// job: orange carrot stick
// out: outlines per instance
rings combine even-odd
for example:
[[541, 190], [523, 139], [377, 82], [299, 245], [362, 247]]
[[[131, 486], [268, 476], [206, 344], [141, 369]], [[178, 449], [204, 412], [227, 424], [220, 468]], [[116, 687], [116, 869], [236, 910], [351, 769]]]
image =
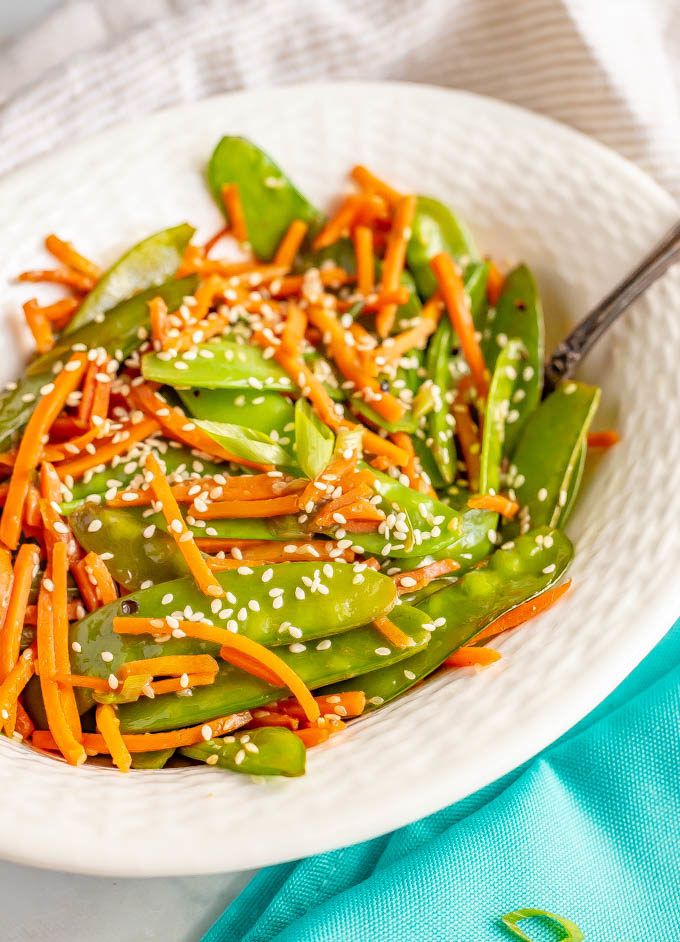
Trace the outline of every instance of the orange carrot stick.
[[[398, 288], [405, 261], [407, 243], [410, 237], [410, 230], [415, 214], [416, 196], [410, 195], [402, 198], [396, 205], [393, 225], [389, 236], [383, 265], [382, 280], [382, 291], [392, 291]], [[396, 304], [388, 304], [383, 307], [378, 314], [376, 321], [376, 328], [380, 337], [384, 338], [388, 336], [393, 326], [397, 308]]]
[[24, 506], [29, 487], [31, 474], [39, 462], [43, 447], [43, 437], [48, 435], [52, 424], [63, 407], [70, 393], [78, 388], [87, 363], [86, 354], [79, 353], [73, 355], [64, 368], [38, 402], [26, 426], [16, 457], [7, 498], [0, 522], [0, 539], [9, 549], [15, 549], [18, 545]]
[[361, 189], [378, 194], [391, 206], [395, 209], [403, 195], [388, 184], [376, 176], [363, 165], [357, 165], [351, 169], [350, 177], [356, 182]]
[[118, 599], [118, 592], [115, 583], [104, 561], [101, 556], [94, 552], [90, 552], [84, 557], [83, 564], [86, 570], [89, 570], [96, 586], [101, 603], [105, 605]]
[[107, 679], [86, 675], [72, 674], [68, 672], [57, 671], [52, 675], [52, 679], [61, 687], [66, 687], [86, 689], [91, 689], [99, 692], [110, 693], [112, 689]]
[[125, 773], [129, 771], [131, 766], [131, 756], [128, 748], [120, 731], [120, 725], [115, 708], [109, 704], [102, 704], [96, 708], [96, 725], [103, 739], [107, 749], [114, 763], [120, 771]]
[[273, 259], [273, 264], [282, 266], [287, 268], [291, 267], [306, 235], [308, 230], [308, 225], [301, 220], [297, 219], [292, 221], [287, 231], [278, 247]]
[[79, 302], [76, 298], [68, 297], [48, 305], [43, 306], [38, 308], [39, 313], [45, 317], [59, 330], [63, 329], [69, 322], [79, 306]]
[[194, 540], [192, 533], [187, 527], [166, 478], [164, 470], [155, 454], [151, 451], [147, 456], [145, 464], [149, 484], [157, 500], [161, 505], [161, 510], [174, 540], [200, 590], [205, 594], [212, 597], [222, 597], [225, 591], [206, 563]]
[[173, 677], [150, 682], [149, 686], [154, 694], [158, 696], [192, 689], [193, 687], [210, 685], [215, 683], [216, 673], [204, 672], [197, 672], [193, 673], [186, 673], [177, 677]]
[[[228, 734], [247, 724], [252, 717], [248, 711], [234, 714], [214, 719], [206, 723], [187, 728], [156, 733], [123, 734], [123, 742], [132, 754], [172, 748], [180, 748], [196, 744], [206, 740]], [[111, 754], [102, 734], [84, 733], [83, 738], [83, 745], [91, 753]], [[58, 747], [52, 733], [44, 730], [36, 730], [32, 737], [33, 746], [48, 751], [56, 751]]]
[[[333, 716], [343, 719], [358, 717], [363, 714], [366, 704], [366, 696], [362, 690], [344, 692], [336, 694], [315, 696], [322, 717]], [[304, 714], [296, 700], [286, 699], [277, 702], [273, 709], [298, 719], [304, 719]]]
[[120, 680], [124, 680], [130, 676], [149, 675], [154, 677], [177, 676], [194, 673], [207, 673], [216, 674], [219, 668], [217, 661], [209, 655], [205, 654], [197, 655], [170, 655], [125, 662], [116, 673]]
[[[54, 661], [57, 672], [70, 672], [69, 641], [69, 627], [67, 603], [67, 591], [68, 557], [66, 545], [58, 540], [52, 549], [51, 572], [53, 587], [51, 593], [54, 653]], [[72, 688], [59, 688], [59, 695], [62, 713], [71, 732], [77, 741], [81, 738], [82, 732], [79, 714]]]
[[[249, 657], [277, 677], [282, 686], [287, 686], [303, 708], [308, 719], [312, 722], [319, 718], [319, 709], [310, 692], [296, 673], [277, 655], [271, 650], [252, 640], [206, 622], [180, 621], [179, 628], [189, 637], [221, 645], [220, 655], [228, 661], [232, 650]], [[121, 634], [160, 634], [164, 629], [155, 626], [156, 619], [116, 617], [113, 622], [114, 632]]]
[[331, 734], [331, 730], [326, 727], [311, 727], [309, 728], [294, 730], [294, 734], [302, 741], [306, 748], [311, 748], [320, 744], [328, 740]]
[[357, 271], [357, 289], [359, 293], [365, 296], [373, 292], [375, 285], [375, 263], [373, 243], [373, 232], [368, 226], [357, 226], [354, 232], [354, 243]]
[[373, 621], [373, 626], [392, 644], [398, 648], [405, 648], [415, 645], [413, 639], [404, 632], [393, 622], [385, 616], [381, 616]]
[[484, 510], [498, 513], [509, 519], [513, 518], [519, 510], [519, 504], [504, 495], [489, 495], [472, 496], [468, 501], [468, 507], [473, 509]]
[[[19, 658], [21, 643], [21, 637], [26, 609], [32, 582], [40, 561], [40, 552], [37, 545], [25, 542], [20, 548], [15, 561], [10, 593], [3, 625], [0, 635], [0, 681], [4, 681], [16, 664]], [[14, 714], [10, 713], [10, 725], [13, 729]], [[2, 581], [6, 590], [7, 578], [6, 573]]]
[[43, 310], [40, 308], [36, 299], [31, 299], [23, 305], [24, 315], [28, 326], [32, 333], [36, 344], [36, 349], [38, 353], [45, 353], [53, 348], [55, 340], [51, 322], [46, 316]]
[[298, 498], [296, 494], [269, 498], [262, 500], [237, 500], [215, 501], [208, 504], [205, 510], [192, 509], [192, 514], [199, 519], [227, 519], [268, 518], [295, 513], [298, 507]]
[[587, 436], [587, 446], [590, 448], [610, 448], [617, 444], [621, 439], [620, 434], [615, 430], [603, 430], [605, 431], [590, 432]]
[[435, 580], [460, 569], [460, 564], [452, 559], [443, 559], [431, 563], [425, 566], [393, 576], [399, 595], [415, 592], [425, 587]]
[[40, 683], [49, 729], [59, 750], [71, 765], [79, 765], [86, 761], [86, 752], [82, 745], [76, 738], [63, 712], [59, 685], [52, 679], [56, 669], [53, 614], [51, 594], [44, 579], [38, 597], [37, 642]]
[[88, 470], [109, 463], [113, 457], [127, 453], [133, 445], [151, 436], [154, 432], [158, 431], [159, 424], [154, 418], [148, 418], [135, 423], [127, 423], [123, 429], [117, 432], [110, 438], [101, 440], [94, 455], [86, 454], [73, 459], [60, 462], [56, 467], [57, 472], [61, 480], [70, 477], [77, 479], [82, 477]]
[[443, 303], [439, 294], [435, 293], [426, 303], [423, 307], [417, 324], [395, 336], [387, 338], [374, 352], [374, 359], [382, 365], [382, 361], [393, 364], [413, 349], [424, 349], [430, 336], [436, 329], [443, 311]]
[[491, 648], [483, 647], [477, 647], [465, 646], [460, 648], [448, 657], [444, 662], [446, 666], [456, 668], [476, 666], [485, 667], [495, 662], [501, 658], [501, 653]]
[[230, 232], [237, 241], [244, 243], [248, 241], [248, 234], [247, 227], [238, 185], [234, 183], [224, 185], [221, 190], [222, 198], [230, 227]]
[[442, 252], [434, 257], [430, 264], [436, 278], [453, 327], [456, 332], [465, 359], [468, 365], [479, 396], [485, 398], [487, 390], [487, 373], [482, 352], [476, 335], [469, 302], [460, 273], [450, 256]]
[[69, 268], [63, 268], [51, 270], [32, 270], [23, 272], [19, 275], [17, 280], [21, 282], [43, 282], [60, 284], [74, 288], [77, 292], [88, 293], [94, 286], [95, 282], [92, 278], [74, 270]]
[[14, 717], [16, 716], [18, 707], [18, 698], [24, 688], [35, 672], [35, 653], [33, 648], [29, 647], [21, 655], [7, 676], [0, 685], [0, 726], [4, 725], [7, 735], [12, 735], [15, 725]]
[[501, 294], [505, 279], [503, 274], [492, 260], [488, 261], [488, 268], [486, 290], [488, 302], [492, 306], [496, 305]]
[[502, 632], [520, 625], [545, 611], [558, 601], [568, 590], [572, 582], [568, 579], [565, 583], [547, 590], [530, 600], [521, 604], [498, 618], [477, 634], [472, 640], [474, 644], [491, 638]]
[[71, 243], [65, 242], [53, 234], [49, 234], [45, 241], [45, 245], [48, 251], [59, 261], [71, 268], [96, 281], [101, 277], [101, 269], [96, 264], [79, 253], [75, 250]]
[[149, 310], [151, 329], [151, 335], [156, 344], [162, 348], [165, 342], [167, 325], [168, 309], [166, 302], [160, 297], [155, 297], [149, 303]]

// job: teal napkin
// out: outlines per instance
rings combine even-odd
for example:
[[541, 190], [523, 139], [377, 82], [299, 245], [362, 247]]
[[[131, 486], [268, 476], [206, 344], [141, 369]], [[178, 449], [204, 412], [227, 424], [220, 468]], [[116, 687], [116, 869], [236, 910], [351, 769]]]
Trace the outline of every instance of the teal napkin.
[[[673, 942], [680, 937], [680, 621], [644, 662], [596, 709], [567, 734], [528, 763], [466, 799], [398, 831], [362, 844], [261, 871], [205, 936], [204, 942], [488, 942], [511, 942], [516, 938], [499, 922], [501, 914], [531, 906], [570, 918], [583, 930], [587, 942]], [[564, 934], [534, 920], [520, 924], [531, 940], [559, 940]]]

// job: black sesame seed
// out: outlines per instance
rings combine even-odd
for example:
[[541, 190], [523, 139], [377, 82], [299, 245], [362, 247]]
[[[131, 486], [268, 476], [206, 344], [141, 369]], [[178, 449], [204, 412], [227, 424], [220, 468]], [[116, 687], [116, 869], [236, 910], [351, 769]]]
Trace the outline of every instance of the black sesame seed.
[[133, 599], [124, 599], [121, 604], [121, 611], [123, 615], [132, 615], [136, 614], [139, 610], [139, 605], [137, 601]]
[[383, 392], [389, 392], [389, 384], [387, 380], [382, 380], [380, 383], [380, 387]]

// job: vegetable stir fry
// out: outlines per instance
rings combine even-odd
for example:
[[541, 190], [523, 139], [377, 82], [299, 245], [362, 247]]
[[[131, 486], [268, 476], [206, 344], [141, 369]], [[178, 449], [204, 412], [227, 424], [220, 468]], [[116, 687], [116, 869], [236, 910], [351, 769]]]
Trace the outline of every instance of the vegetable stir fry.
[[53, 234], [45, 242], [59, 267], [21, 273], [20, 281], [59, 283], [68, 294], [53, 304], [27, 299], [23, 310], [37, 349], [22, 378], [8, 385], [0, 401], [0, 600], [0, 729], [77, 766], [95, 756], [124, 772], [190, 761], [253, 775], [301, 775], [308, 750], [342, 730], [348, 720], [379, 708], [441, 668], [483, 667], [501, 656], [486, 643], [555, 603], [569, 586], [560, 582], [573, 553], [563, 529], [576, 498], [589, 444], [603, 449], [617, 442], [615, 432], [589, 433], [600, 391], [571, 381], [542, 401], [543, 315], [533, 276], [524, 264], [507, 273], [479, 256], [466, 227], [437, 199], [398, 191], [361, 165], [351, 171], [353, 189], [327, 217], [309, 202], [267, 155], [246, 139], [222, 138], [209, 161], [208, 184], [226, 217], [224, 226], [203, 245], [187, 223], [158, 233], [135, 245], [106, 272]]

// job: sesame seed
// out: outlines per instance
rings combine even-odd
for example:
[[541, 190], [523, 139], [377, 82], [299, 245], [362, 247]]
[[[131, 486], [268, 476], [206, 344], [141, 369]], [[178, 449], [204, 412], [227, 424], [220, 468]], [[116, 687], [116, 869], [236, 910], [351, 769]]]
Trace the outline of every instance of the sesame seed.
[[206, 724], [201, 729], [201, 736], [205, 741], [209, 741], [212, 737], [213, 733], [212, 732], [212, 728]]
[[289, 651], [294, 654], [303, 653], [306, 649], [306, 645], [299, 642], [296, 642], [288, 646]]
[[556, 567], [557, 566], [553, 563], [543, 568], [542, 573], [545, 574], [549, 574], [555, 571]]
[[375, 649], [375, 653], [380, 656], [388, 656], [391, 654], [391, 650], [389, 648], [382, 646], [384, 647], [379, 647]]
[[109, 651], [103, 651], [100, 656], [105, 663], [109, 663], [113, 661], [114, 655]]
[[543, 487], [538, 490], [537, 497], [540, 502], [544, 502], [548, 497], [548, 493], [547, 488]]
[[213, 766], [217, 764], [219, 759], [218, 755], [214, 754], [209, 756], [208, 756], [205, 761], [207, 765]]
[[82, 651], [82, 647], [80, 643], [76, 641], [74, 641], [71, 645], [72, 650], [76, 653], [81, 653]]

